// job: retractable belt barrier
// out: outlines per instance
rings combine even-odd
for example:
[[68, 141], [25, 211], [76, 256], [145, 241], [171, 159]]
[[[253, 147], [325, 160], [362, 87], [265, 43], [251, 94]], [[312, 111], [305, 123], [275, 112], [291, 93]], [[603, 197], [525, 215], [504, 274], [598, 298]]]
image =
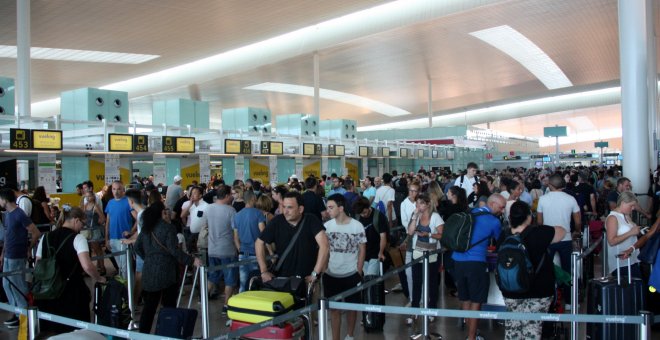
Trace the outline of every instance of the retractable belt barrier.
[[[256, 262], [257, 262], [257, 258], [247, 258], [247, 259], [215, 266], [206, 268], [208, 272], [213, 272], [231, 268], [238, 267]], [[272, 259], [277, 258], [277, 255], [273, 255], [266, 257], [267, 261]]]
[[604, 240], [604, 235], [597, 240], [597, 241], [593, 243], [584, 251], [578, 256], [578, 260], [581, 260], [591, 254]]
[[[39, 312], [37, 310], [37, 315], [38, 319], [46, 320], [80, 329], [84, 329], [107, 335], [117, 336], [124, 338], [141, 340], [143, 339], [148, 340], [163, 339], [163, 337], [124, 330], [99, 325], [89, 322], [85, 322], [78, 320], [68, 318], [49, 313]], [[13, 313], [17, 313], [25, 315], [29, 315], [27, 311], [31, 308], [20, 308], [3, 303], [0, 303], [0, 309]]]

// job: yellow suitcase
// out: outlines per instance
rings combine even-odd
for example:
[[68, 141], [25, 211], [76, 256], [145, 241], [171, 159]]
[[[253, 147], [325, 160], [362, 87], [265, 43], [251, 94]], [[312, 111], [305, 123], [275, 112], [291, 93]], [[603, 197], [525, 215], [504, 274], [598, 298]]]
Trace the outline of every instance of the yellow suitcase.
[[294, 303], [294, 299], [292, 294], [284, 292], [270, 291], [246, 291], [231, 297], [228, 302], [228, 319], [251, 323], [259, 323], [280, 315], [285, 314], [293, 309]]

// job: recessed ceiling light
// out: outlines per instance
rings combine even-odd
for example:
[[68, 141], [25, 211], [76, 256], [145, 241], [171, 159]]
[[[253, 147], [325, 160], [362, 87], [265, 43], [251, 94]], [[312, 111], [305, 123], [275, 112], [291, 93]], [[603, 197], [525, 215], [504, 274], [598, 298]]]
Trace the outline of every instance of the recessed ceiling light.
[[513, 58], [521, 64], [533, 74], [549, 89], [554, 89], [573, 86], [571, 82], [563, 72], [549, 56], [535, 44], [521, 33], [507, 25], [499, 26], [469, 33], [473, 36], [491, 45]]
[[[131, 53], [111, 52], [51, 48], [31, 47], [31, 59], [55, 60], [66, 61], [92, 62], [103, 63], [132, 64], [139, 64], [160, 57], [159, 55], [135, 54]], [[17, 58], [17, 46], [0, 45], [0, 58]]]
[[[360, 107], [369, 109], [387, 116], [393, 117], [407, 115], [412, 113], [399, 108], [382, 102], [359, 96], [347, 93], [321, 88], [319, 91], [319, 98], [336, 101]], [[243, 89], [293, 94], [314, 97], [314, 89], [313, 87], [281, 83], [272, 83], [269, 82], [246, 87]]]

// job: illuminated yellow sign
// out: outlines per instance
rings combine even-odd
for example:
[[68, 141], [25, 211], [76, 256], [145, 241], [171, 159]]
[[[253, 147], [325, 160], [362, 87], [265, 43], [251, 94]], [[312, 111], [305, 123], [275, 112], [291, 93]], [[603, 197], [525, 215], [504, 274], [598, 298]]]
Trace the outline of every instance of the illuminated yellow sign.
[[32, 137], [33, 149], [38, 150], [62, 150], [62, 131], [58, 130], [32, 130]]
[[359, 156], [362, 157], [367, 157], [368, 155], [368, 147], [364, 146], [360, 146], [359, 149]]
[[134, 151], [139, 152], [148, 152], [148, 136], [146, 135], [134, 135], [133, 137], [133, 141]]
[[344, 156], [345, 154], [345, 146], [343, 145], [336, 145], [335, 148], [335, 155], [338, 156]]
[[129, 134], [108, 134], [108, 151], [113, 152], [133, 152], [133, 136]]
[[390, 149], [389, 147], [383, 147], [382, 150], [382, 156], [385, 157], [389, 157]]
[[225, 139], [225, 153], [230, 154], [240, 154], [241, 148], [241, 141], [239, 140]]
[[315, 149], [315, 144], [311, 144], [305, 143], [303, 145], [303, 155], [314, 155]]
[[270, 142], [270, 150], [271, 154], [283, 155], [283, 142]]
[[195, 151], [195, 138], [193, 137], [176, 137], [176, 152], [187, 153], [194, 153]]
[[32, 148], [30, 140], [31, 136], [29, 129], [18, 129], [10, 128], [10, 149], [28, 150]]

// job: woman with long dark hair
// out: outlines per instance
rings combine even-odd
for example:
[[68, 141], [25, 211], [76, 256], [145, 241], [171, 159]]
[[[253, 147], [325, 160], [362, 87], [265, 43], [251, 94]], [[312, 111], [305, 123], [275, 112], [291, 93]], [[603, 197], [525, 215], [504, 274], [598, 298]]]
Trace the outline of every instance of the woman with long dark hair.
[[135, 251], [144, 261], [142, 284], [144, 303], [139, 329], [141, 333], [150, 333], [155, 313], [160, 302], [165, 307], [175, 307], [177, 295], [178, 263], [190, 266], [200, 266], [200, 260], [187, 254], [177, 247], [178, 241], [175, 227], [167, 222], [164, 217], [170, 212], [166, 210], [163, 201], [155, 201], [142, 212], [142, 228], [135, 245]]

